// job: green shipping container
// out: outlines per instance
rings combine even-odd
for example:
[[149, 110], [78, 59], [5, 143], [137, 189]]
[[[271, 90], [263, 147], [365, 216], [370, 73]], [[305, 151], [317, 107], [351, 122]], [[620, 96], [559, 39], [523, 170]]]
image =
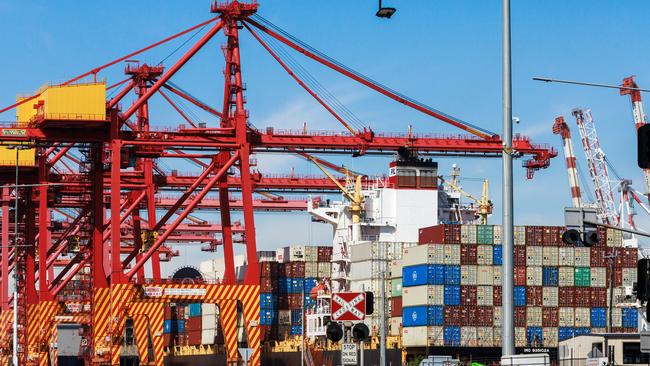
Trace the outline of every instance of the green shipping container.
[[591, 285], [591, 272], [589, 267], [576, 267], [574, 271], [574, 285], [578, 287], [590, 287]]
[[476, 226], [477, 230], [477, 244], [493, 244], [494, 238], [494, 234], [493, 225], [478, 225]]
[[402, 295], [402, 278], [396, 278], [391, 280], [391, 297], [401, 297]]

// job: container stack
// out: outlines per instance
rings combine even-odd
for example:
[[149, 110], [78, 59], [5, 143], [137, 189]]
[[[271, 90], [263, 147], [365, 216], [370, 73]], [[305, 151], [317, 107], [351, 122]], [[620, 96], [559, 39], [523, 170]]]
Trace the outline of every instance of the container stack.
[[168, 304], [164, 304], [163, 341], [164, 346], [186, 345], [185, 326], [186, 307], [182, 304]]
[[[375, 312], [371, 315], [366, 317], [365, 321], [374, 336], [378, 334], [380, 324], [381, 304], [385, 304], [386, 326], [390, 327], [396, 320], [387, 318], [393, 318], [401, 308], [401, 294], [394, 299], [392, 298], [393, 288], [393, 281], [390, 269], [390, 262], [402, 259], [402, 249], [417, 246], [417, 243], [392, 242], [375, 242], [367, 241], [350, 246], [350, 292], [367, 291], [373, 293]], [[385, 298], [381, 296], [382, 281], [385, 286], [384, 290]], [[399, 280], [395, 278], [395, 287], [401, 288]], [[399, 329], [399, 324], [395, 323], [393, 327]]]
[[[420, 246], [403, 250], [402, 306], [403, 346], [408, 347], [439, 346], [484, 347], [500, 347], [501, 318], [501, 268], [502, 260], [501, 227], [489, 225], [440, 225], [420, 230]], [[608, 272], [606, 255], [617, 254], [614, 266], [614, 296], [623, 295], [625, 286], [631, 286], [636, 277], [637, 248], [622, 248], [622, 236], [600, 231], [600, 244], [591, 248], [568, 246], [561, 241], [562, 227], [541, 226], [515, 227], [515, 288], [514, 292], [515, 312], [515, 341], [517, 347], [557, 347], [558, 341], [569, 338], [574, 334], [588, 334], [594, 332], [604, 332], [607, 322]], [[613, 332], [636, 332], [638, 319], [635, 310], [615, 308], [612, 312]]]
[[[330, 279], [332, 248], [321, 246], [300, 246], [296, 245], [278, 249], [275, 253], [274, 261], [268, 261], [260, 262], [260, 321], [262, 341], [283, 340], [289, 337], [302, 335], [303, 331], [303, 309], [306, 314], [315, 311], [316, 300], [310, 297], [312, 289], [318, 284]], [[264, 255], [265, 259], [270, 255]]]
[[389, 330], [388, 334], [391, 336], [401, 336], [402, 324], [402, 305], [403, 307], [402, 296], [403, 291], [402, 288], [402, 259], [391, 260], [389, 268], [390, 278], [390, 313]]

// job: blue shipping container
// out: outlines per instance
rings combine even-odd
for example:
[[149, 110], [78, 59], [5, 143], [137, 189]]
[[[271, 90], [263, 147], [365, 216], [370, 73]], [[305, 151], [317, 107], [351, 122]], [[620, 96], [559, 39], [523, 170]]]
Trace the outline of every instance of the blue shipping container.
[[308, 294], [311, 290], [311, 289], [315, 287], [317, 283], [317, 279], [315, 278], [305, 278], [304, 281], [304, 285], [305, 293]]
[[558, 286], [558, 281], [559, 271], [557, 267], [543, 267], [542, 277], [543, 285], [543, 286], [547, 286], [554, 287]]
[[291, 335], [301, 335], [302, 333], [302, 326], [300, 325], [294, 325], [296, 326], [291, 326], [291, 332], [290, 330]]
[[447, 305], [460, 305], [460, 299], [461, 295], [460, 294], [460, 286], [454, 285], [445, 285], [444, 288], [444, 304]]
[[582, 335], [587, 335], [591, 333], [591, 328], [587, 327], [578, 327], [576, 328], [575, 329], [575, 335], [576, 337]]
[[433, 265], [429, 265], [429, 277], [428, 284], [431, 285], [444, 285], [445, 279], [445, 265], [439, 264], [431, 264]]
[[291, 278], [291, 281], [289, 289], [289, 293], [294, 294], [300, 294], [303, 292], [304, 288], [304, 279], [300, 278]]
[[591, 311], [591, 317], [590, 315], [591, 322], [591, 326], [594, 327], [606, 327], [607, 320], [606, 309], [607, 308], [592, 308]]
[[502, 251], [502, 246], [500, 245], [494, 245], [493, 248], [493, 264], [496, 265], [502, 265], [502, 256], [503, 258]]
[[261, 310], [260, 313], [260, 325], [272, 325], [277, 324], [277, 319], [278, 315], [277, 311], [271, 310]]
[[184, 329], [185, 321], [183, 320], [175, 320], [177, 321], [169, 320], [165, 320], [163, 325], [164, 325], [163, 329], [164, 333], [184, 333]]
[[514, 305], [517, 306], [526, 306], [526, 287], [522, 286], [515, 286], [514, 289]]
[[638, 314], [637, 309], [633, 308], [623, 308], [622, 311], [622, 326], [624, 327], [633, 328], [637, 328], [638, 326]]
[[194, 317], [201, 316], [201, 303], [190, 303], [189, 306], [189, 317]]
[[423, 285], [427, 284], [428, 279], [428, 275], [429, 265], [425, 264], [420, 265], [412, 266], [407, 266], [403, 268], [403, 279], [402, 286], [407, 287]]
[[260, 296], [260, 308], [265, 309], [276, 309], [277, 307], [277, 299], [275, 294], [271, 293], [261, 293]]
[[460, 326], [445, 326], [444, 329], [444, 342], [445, 346], [460, 346], [461, 339], [461, 335]]
[[574, 329], [571, 327], [559, 327], [558, 332], [558, 339], [561, 341], [572, 338], [573, 337]]
[[536, 346], [541, 346], [542, 344], [543, 338], [542, 327], [529, 327], [526, 329], [526, 333], [527, 345]]
[[402, 312], [402, 323], [404, 327], [423, 326], [427, 325], [428, 319], [427, 306], [423, 305], [421, 306], [403, 307]]
[[310, 298], [306, 296], [305, 297], [303, 303], [304, 308], [307, 309], [315, 309], [317, 304], [316, 300]]
[[281, 277], [283, 278], [279, 278], [278, 289], [279, 289], [279, 293], [283, 293], [284, 294], [289, 293], [291, 286], [291, 278]]
[[291, 324], [294, 325], [302, 325], [302, 318], [303, 316], [302, 311], [304, 310], [300, 309], [295, 309], [291, 310]]
[[434, 305], [436, 306], [429, 306], [427, 310], [428, 314], [428, 319], [427, 321], [429, 326], [442, 326], [444, 323], [444, 307], [439, 305]]
[[448, 285], [460, 285], [460, 281], [461, 275], [460, 265], [446, 265], [445, 268], [445, 284]]

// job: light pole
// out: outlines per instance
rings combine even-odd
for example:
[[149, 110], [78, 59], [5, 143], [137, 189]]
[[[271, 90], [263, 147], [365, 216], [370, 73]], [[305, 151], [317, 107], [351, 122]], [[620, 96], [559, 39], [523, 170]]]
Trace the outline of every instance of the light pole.
[[515, 354], [514, 329], [514, 263], [513, 259], [514, 247], [513, 196], [512, 132], [511, 55], [510, 0], [503, 0], [503, 24], [502, 85], [503, 113], [502, 117], [503, 131], [503, 151], [502, 155], [503, 169], [503, 199], [503, 259], [502, 264], [503, 268], [502, 283], [503, 288], [502, 301], [503, 320], [502, 325], [502, 356]]

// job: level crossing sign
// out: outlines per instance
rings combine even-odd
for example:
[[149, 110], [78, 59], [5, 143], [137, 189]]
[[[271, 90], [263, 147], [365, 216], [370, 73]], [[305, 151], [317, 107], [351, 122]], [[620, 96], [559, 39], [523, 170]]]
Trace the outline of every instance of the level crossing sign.
[[366, 313], [366, 292], [345, 292], [343, 293], [336, 293], [332, 294], [332, 313], [331, 320], [336, 321], [361, 321], [365, 319]]

